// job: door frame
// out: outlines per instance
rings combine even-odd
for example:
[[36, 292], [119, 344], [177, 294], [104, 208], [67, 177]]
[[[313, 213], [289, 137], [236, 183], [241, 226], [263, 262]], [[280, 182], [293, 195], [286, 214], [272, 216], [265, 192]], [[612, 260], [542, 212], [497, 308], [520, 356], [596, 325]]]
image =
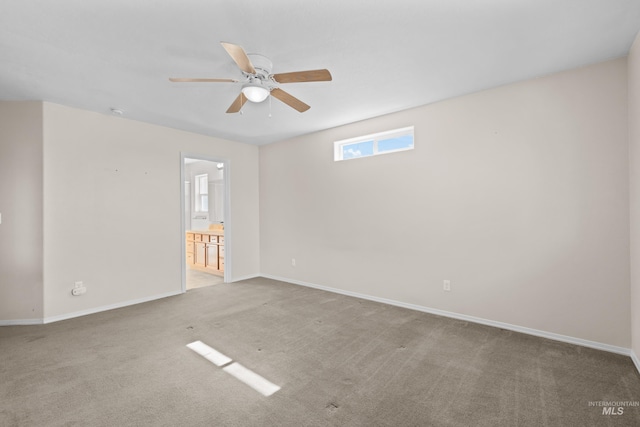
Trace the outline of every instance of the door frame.
[[186, 293], [186, 239], [185, 216], [185, 160], [187, 158], [217, 163], [223, 163], [224, 167], [223, 177], [224, 223], [225, 264], [224, 275], [224, 283], [231, 283], [232, 259], [232, 220], [231, 216], [230, 177], [231, 163], [229, 159], [216, 156], [212, 157], [200, 154], [184, 152], [180, 152], [180, 221], [181, 261], [181, 287], [182, 293]]

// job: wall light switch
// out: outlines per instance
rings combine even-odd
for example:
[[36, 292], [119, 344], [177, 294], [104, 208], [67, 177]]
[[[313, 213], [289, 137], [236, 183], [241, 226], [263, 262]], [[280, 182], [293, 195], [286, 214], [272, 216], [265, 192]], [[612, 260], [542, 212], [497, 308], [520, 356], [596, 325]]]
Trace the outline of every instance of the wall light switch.
[[450, 280], [444, 280], [443, 283], [443, 290], [446, 291], [450, 291], [451, 289], [451, 284]]

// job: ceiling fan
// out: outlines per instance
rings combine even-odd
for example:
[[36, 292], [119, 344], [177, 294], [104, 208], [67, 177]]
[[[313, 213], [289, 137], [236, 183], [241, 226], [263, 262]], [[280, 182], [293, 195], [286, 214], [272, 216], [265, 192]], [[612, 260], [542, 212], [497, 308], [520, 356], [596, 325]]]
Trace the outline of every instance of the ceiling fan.
[[247, 100], [257, 103], [263, 102], [270, 94], [284, 103], [300, 112], [306, 111], [311, 107], [278, 87], [277, 84], [323, 81], [331, 81], [332, 77], [329, 71], [324, 69], [272, 74], [272, 62], [264, 56], [256, 54], [247, 54], [241, 46], [224, 42], [220, 42], [224, 48], [241, 70], [243, 75], [243, 80], [211, 78], [169, 78], [173, 82], [218, 82], [243, 83], [241, 92], [225, 113], [234, 113], [239, 112]]

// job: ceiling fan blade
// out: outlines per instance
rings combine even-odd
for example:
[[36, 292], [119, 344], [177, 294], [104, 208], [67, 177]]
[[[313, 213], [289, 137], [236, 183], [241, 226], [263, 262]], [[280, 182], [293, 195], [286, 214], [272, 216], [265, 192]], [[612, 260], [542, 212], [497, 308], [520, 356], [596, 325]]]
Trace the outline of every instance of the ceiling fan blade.
[[231, 43], [221, 42], [222, 45], [239, 67], [243, 71], [250, 74], [255, 74], [256, 71], [243, 48], [240, 46]]
[[239, 81], [238, 80], [230, 79], [207, 78], [170, 78], [168, 79], [172, 82], [230, 82], [234, 83]]
[[311, 70], [307, 71], [293, 72], [276, 74], [272, 75], [276, 82], [281, 83], [311, 82], [320, 81], [331, 81], [332, 77], [329, 71], [325, 69], [321, 69], [317, 70]]
[[227, 113], [236, 113], [240, 111], [242, 107], [246, 102], [247, 100], [246, 96], [241, 92], [231, 105], [226, 112]]
[[275, 97], [284, 103], [295, 109], [300, 112], [305, 112], [311, 107], [308, 105], [279, 88], [275, 88], [271, 90], [271, 95]]

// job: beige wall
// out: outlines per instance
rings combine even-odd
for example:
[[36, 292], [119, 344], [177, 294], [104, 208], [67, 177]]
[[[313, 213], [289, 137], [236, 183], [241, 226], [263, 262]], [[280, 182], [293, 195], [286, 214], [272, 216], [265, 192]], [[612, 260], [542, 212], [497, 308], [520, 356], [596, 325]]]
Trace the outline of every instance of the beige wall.
[[629, 148], [630, 170], [630, 207], [631, 229], [631, 324], [632, 342], [632, 349], [636, 356], [640, 356], [640, 118], [640, 37], [637, 37], [630, 51], [628, 58], [628, 97], [629, 119]]
[[[184, 237], [181, 233], [180, 182], [180, 152], [229, 160], [231, 189], [231, 255], [233, 262], [232, 279], [259, 274], [258, 163], [258, 148], [251, 145], [233, 142], [48, 103], [44, 103], [44, 317], [48, 318], [180, 292], [181, 288], [181, 244]], [[88, 293], [80, 297], [73, 297], [70, 292], [75, 281], [83, 281]]]
[[[242, 144], [46, 103], [0, 101], [0, 322], [50, 318], [180, 291], [180, 152], [230, 160], [234, 279], [261, 273], [614, 345], [640, 350], [640, 296], [639, 263], [629, 263], [629, 221], [640, 214], [640, 121], [640, 55], [637, 41], [626, 62], [625, 58], [507, 86], [262, 147]], [[410, 125], [416, 126], [416, 147], [413, 151], [336, 163], [332, 161], [333, 141]], [[638, 223], [631, 221], [631, 259], [637, 259]], [[83, 280], [89, 291], [82, 297], [71, 297], [70, 290], [75, 280]], [[452, 280], [451, 293], [442, 292], [442, 279]], [[627, 161], [627, 124], [630, 144], [630, 170]], [[629, 78], [627, 123], [627, 69]]]
[[[629, 231], [626, 58], [620, 59], [502, 87], [261, 147], [260, 152], [260, 219], [261, 273], [269, 275], [476, 317], [622, 347], [630, 347], [629, 266]], [[370, 158], [333, 162], [333, 141], [415, 124], [416, 150]], [[442, 292], [442, 279], [451, 279], [452, 292]], [[292, 268], [291, 258], [296, 258], [297, 266]]]
[[43, 252], [43, 226], [42, 205], [43, 201], [42, 104], [38, 102], [0, 102], [0, 212], [2, 216], [0, 227], [0, 324], [15, 321], [19, 323], [33, 323], [42, 318], [43, 302], [43, 270], [42, 266]]

